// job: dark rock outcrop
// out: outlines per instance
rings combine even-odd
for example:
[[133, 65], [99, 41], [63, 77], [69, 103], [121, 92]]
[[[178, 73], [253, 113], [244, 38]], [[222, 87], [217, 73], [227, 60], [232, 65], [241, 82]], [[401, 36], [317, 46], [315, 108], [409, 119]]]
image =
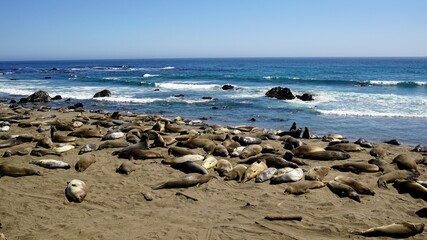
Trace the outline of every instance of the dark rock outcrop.
[[229, 84], [226, 84], [222, 86], [222, 89], [225, 90], [230, 90], [234, 89], [234, 86]]
[[303, 101], [313, 101], [314, 99], [312, 94], [305, 93], [302, 95], [296, 95], [297, 98]]
[[275, 87], [266, 92], [266, 96], [269, 97], [273, 98], [290, 100], [295, 99], [295, 96], [294, 96], [289, 88]]
[[59, 95], [56, 95], [56, 96], [51, 99], [53, 100], [60, 100], [63, 98]]
[[34, 93], [26, 98], [21, 98], [19, 102], [19, 103], [36, 102], [47, 102], [51, 101], [51, 97], [49, 95], [46, 91], [38, 91]]
[[111, 92], [109, 90], [105, 89], [106, 90], [103, 90], [99, 92], [96, 93], [93, 98], [104, 97], [109, 97], [111, 96]]

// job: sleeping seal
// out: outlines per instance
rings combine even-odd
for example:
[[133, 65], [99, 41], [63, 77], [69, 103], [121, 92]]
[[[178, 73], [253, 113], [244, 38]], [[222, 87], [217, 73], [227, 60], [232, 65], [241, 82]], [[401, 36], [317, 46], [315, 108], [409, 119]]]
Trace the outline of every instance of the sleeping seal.
[[334, 178], [335, 181], [345, 184], [353, 188], [357, 193], [367, 195], [375, 195], [375, 192], [372, 190], [365, 184], [352, 178], [341, 175], [338, 176]]
[[383, 237], [403, 238], [407, 238], [418, 234], [423, 232], [424, 228], [424, 224], [422, 223], [411, 223], [403, 222], [401, 223], [394, 223], [389, 225], [371, 228], [363, 231], [355, 231], [351, 232], [352, 234], [365, 236], [366, 237], [378, 237], [385, 236]]
[[322, 181], [324, 177], [328, 175], [329, 171], [329, 167], [322, 166], [318, 166], [313, 168], [312, 168], [307, 171], [305, 175], [305, 179], [307, 180], [311, 180]]
[[387, 188], [387, 183], [391, 183], [397, 180], [397, 179], [401, 179], [410, 180], [415, 179], [418, 175], [412, 172], [405, 170], [396, 170], [394, 171], [393, 171], [385, 173], [379, 177], [378, 182], [377, 180], [378, 187], [383, 188]]
[[277, 184], [289, 182], [296, 182], [300, 180], [304, 177], [304, 174], [301, 168], [290, 168], [286, 167], [288, 168], [279, 169], [275, 174], [270, 180], [270, 184]]
[[186, 188], [200, 185], [206, 183], [213, 178], [214, 178], [214, 176], [207, 174], [191, 173], [193, 174], [188, 174], [184, 177], [179, 179], [174, 180], [170, 180], [166, 182], [158, 184], [159, 185], [152, 186], [152, 189], [155, 190], [167, 188]]
[[14, 167], [15, 166], [0, 165], [0, 179], [2, 176], [19, 177], [35, 175], [41, 175], [41, 172], [36, 170], [26, 168]]
[[379, 167], [376, 165], [363, 162], [351, 162], [342, 164], [338, 165], [334, 165], [330, 167], [332, 168], [343, 172], [347, 172], [349, 171], [357, 174], [362, 172], [366, 172], [370, 173], [377, 172], [379, 171]]
[[83, 181], [75, 179], [67, 183], [67, 186], [65, 190], [65, 195], [68, 201], [71, 202], [81, 203], [84, 199], [86, 196], [86, 185]]
[[51, 169], [56, 169], [60, 168], [65, 169], [70, 169], [70, 165], [69, 164], [62, 161], [51, 159], [43, 159], [41, 160], [36, 160], [30, 161], [30, 164], [32, 164], [46, 168]]
[[420, 198], [424, 200], [425, 201], [427, 201], [427, 188], [417, 182], [413, 180], [408, 180], [398, 179], [394, 182], [393, 186], [397, 189], [400, 194], [405, 193], [409, 193], [412, 197], [416, 198]]
[[75, 165], [75, 170], [79, 172], [83, 172], [84, 171], [91, 165], [97, 161], [93, 155], [91, 156], [85, 155], [79, 159]]
[[300, 181], [292, 183], [291, 183], [286, 187], [284, 192], [287, 193], [297, 195], [305, 194], [305, 193], [309, 192], [309, 189], [313, 189], [320, 188], [324, 187], [325, 185], [323, 182], [319, 181]]
[[360, 198], [356, 191], [353, 188], [346, 184], [333, 180], [330, 181], [326, 183], [329, 189], [340, 197], [347, 197], [354, 200], [358, 202], [360, 202]]
[[241, 164], [237, 164], [231, 171], [227, 173], [226, 178], [225, 176], [224, 180], [235, 180], [239, 182], [242, 182], [247, 168], [245, 165]]
[[399, 169], [406, 170], [413, 172], [418, 175], [420, 174], [418, 170], [417, 164], [414, 158], [407, 154], [400, 154], [393, 159], [392, 163], [396, 163]]
[[326, 151], [311, 152], [300, 154], [299, 157], [306, 159], [323, 161], [336, 160], [345, 160], [351, 157], [351, 155], [345, 152], [341, 152], [329, 150], [324, 150]]

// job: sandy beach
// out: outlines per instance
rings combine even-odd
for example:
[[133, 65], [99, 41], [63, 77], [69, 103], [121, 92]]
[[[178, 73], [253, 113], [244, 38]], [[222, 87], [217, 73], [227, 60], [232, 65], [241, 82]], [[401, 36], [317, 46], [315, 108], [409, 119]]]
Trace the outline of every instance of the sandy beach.
[[[88, 143], [101, 144], [101, 138], [78, 138], [76, 148], [56, 156], [37, 157], [29, 155], [0, 158], [0, 164], [41, 170], [42, 176], [0, 177], [0, 231], [9, 239], [364, 239], [364, 237], [351, 234], [352, 231], [358, 231], [399, 222], [426, 223], [426, 218], [418, 217], [415, 212], [426, 206], [426, 202], [409, 194], [399, 194], [391, 182], [387, 189], [379, 188], [377, 182], [380, 172], [358, 174], [331, 169], [322, 182], [333, 180], [338, 175], [348, 176], [367, 184], [376, 195], [360, 195], [360, 203], [347, 197], [339, 197], [327, 187], [310, 190], [307, 194], [297, 195], [285, 194], [284, 190], [290, 183], [271, 185], [268, 181], [256, 184], [254, 180], [246, 182], [226, 181], [210, 168], [209, 173], [216, 177], [198, 187], [152, 190], [151, 186], [186, 175], [182, 172], [160, 162], [164, 159], [137, 160], [136, 170], [128, 175], [116, 173], [116, 168], [125, 161], [112, 154], [116, 149], [110, 148], [78, 155], [80, 148]], [[50, 131], [36, 132], [37, 126], [19, 127], [17, 124], [56, 119], [70, 123], [80, 112], [43, 109], [18, 108], [14, 111], [6, 104], [0, 104], [0, 116], [17, 114], [26, 115], [31, 118], [12, 122], [9, 132], [1, 132], [0, 136], [16, 134], [32, 135], [36, 139], [50, 136]], [[372, 158], [369, 147], [359, 152], [350, 152], [351, 158], [347, 160], [323, 161], [302, 159], [307, 165], [298, 166], [305, 171], [317, 166], [329, 166], [349, 162], [366, 162]], [[87, 195], [82, 203], [69, 202], [63, 194], [68, 182], [73, 179], [80, 179], [88, 185]], [[392, 167], [398, 169], [391, 161], [399, 154], [406, 153], [417, 160], [424, 157], [421, 153], [411, 152], [414, 146], [398, 146], [381, 143], [372, 144], [384, 148], [388, 154], [383, 159]], [[28, 162], [39, 159], [56, 159], [70, 164], [72, 169], [48, 169], [33, 165]], [[81, 157], [90, 155], [97, 160], [84, 172], [74, 171], [74, 165]], [[142, 117], [131, 117], [123, 116], [118, 119], [127, 123], [136, 123], [147, 130], [152, 128], [154, 121], [142, 121]], [[302, 221], [270, 221], [263, 218], [269, 215], [301, 215]], [[276, 140], [263, 140], [262, 144], [271, 144], [275, 149], [275, 155], [284, 156], [283, 142]], [[90, 119], [82, 128], [90, 127], [102, 114], [85, 111], [82, 115]], [[9, 149], [35, 148], [37, 140], [12, 147], [0, 149], [1, 156]], [[324, 148], [329, 144], [319, 139], [299, 139], [303, 142]], [[427, 180], [426, 165], [418, 164], [419, 175], [418, 180]], [[168, 158], [168, 148], [150, 148]], [[204, 132], [199, 126], [181, 125], [184, 129]], [[241, 136], [258, 136], [259, 130], [250, 132], [242, 132]], [[425, 231], [409, 239], [427, 239]], [[235, 166], [240, 158], [216, 157], [227, 159]], [[50, 119], [36, 120], [46, 115], [56, 115]], [[148, 193], [152, 195], [153, 201], [147, 201], [144, 196]], [[195, 152], [205, 154], [202, 148], [196, 148]], [[64, 136], [72, 131], [59, 131]], [[180, 133], [168, 133], [175, 138]], [[104, 135], [109, 129], [102, 128]]]

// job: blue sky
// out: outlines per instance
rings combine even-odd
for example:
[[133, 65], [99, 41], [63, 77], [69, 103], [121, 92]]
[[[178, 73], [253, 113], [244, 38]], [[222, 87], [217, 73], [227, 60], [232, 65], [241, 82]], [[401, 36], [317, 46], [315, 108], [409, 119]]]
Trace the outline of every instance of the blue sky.
[[48, 1], [44, 0], [16, 0], [12, 1], [2, 0], [0, 4], [0, 60], [112, 59], [117, 58], [164, 58], [207, 57], [319, 57], [338, 56], [342, 57], [363, 56], [427, 56], [427, 1], [423, 0], [284, 0], [173, 0], [167, 1], [123, 0], [119, 1], [99, 0]]

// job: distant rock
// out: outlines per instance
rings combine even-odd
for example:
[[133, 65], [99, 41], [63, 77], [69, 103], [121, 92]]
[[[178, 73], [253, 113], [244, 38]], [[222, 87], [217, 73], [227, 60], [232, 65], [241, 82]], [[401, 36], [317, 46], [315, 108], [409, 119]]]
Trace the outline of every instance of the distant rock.
[[105, 89], [106, 90], [103, 90], [99, 92], [96, 93], [93, 98], [104, 97], [109, 97], [111, 96], [111, 92], [109, 90]]
[[294, 96], [289, 88], [275, 87], [266, 92], [266, 96], [269, 97], [273, 98], [290, 100], [295, 99], [295, 96]]
[[51, 101], [51, 97], [49, 95], [46, 91], [38, 91], [34, 93], [26, 98], [21, 98], [19, 102], [19, 103], [36, 102], [47, 102]]
[[182, 98], [186, 96], [183, 94], [177, 94], [179, 95], [174, 95], [174, 97], [178, 98]]
[[63, 98], [59, 95], [56, 95], [56, 96], [51, 99], [53, 100], [60, 100]]
[[202, 98], [202, 99], [207, 100], [211, 100], [213, 98], [209, 96], [205, 96], [203, 97]]
[[296, 95], [297, 98], [303, 101], [313, 101], [314, 99], [312, 94], [305, 93], [302, 95]]
[[74, 109], [83, 108], [84, 105], [81, 103], [77, 103], [73, 105], [68, 107], [70, 109]]
[[45, 79], [51, 79], [51, 77], [50, 76], [46, 76], [46, 77], [43, 78]]
[[234, 89], [234, 86], [229, 84], [226, 84], [222, 86], [222, 89], [225, 90], [230, 90]]

